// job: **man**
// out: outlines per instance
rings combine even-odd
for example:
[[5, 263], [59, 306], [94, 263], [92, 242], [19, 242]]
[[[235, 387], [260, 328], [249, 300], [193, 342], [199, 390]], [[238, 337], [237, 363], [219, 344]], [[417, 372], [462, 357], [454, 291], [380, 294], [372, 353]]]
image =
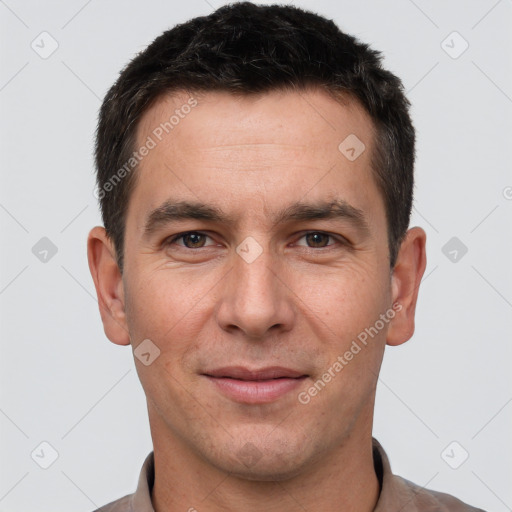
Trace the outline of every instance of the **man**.
[[137, 370], [146, 395], [154, 450], [145, 461], [135, 493], [103, 507], [102, 511], [337, 511], [476, 511], [450, 495], [425, 490], [392, 474], [385, 452], [371, 434], [376, 384], [385, 346], [402, 344], [412, 336], [418, 288], [426, 265], [424, 230], [408, 229], [413, 190], [414, 132], [400, 80], [382, 67], [379, 54], [341, 31], [330, 21], [296, 8], [239, 3], [166, 31], [125, 68], [103, 102], [98, 126], [96, 152], [98, 192], [105, 226], [92, 229], [88, 241], [88, 255], [106, 335], [113, 343], [132, 346]]

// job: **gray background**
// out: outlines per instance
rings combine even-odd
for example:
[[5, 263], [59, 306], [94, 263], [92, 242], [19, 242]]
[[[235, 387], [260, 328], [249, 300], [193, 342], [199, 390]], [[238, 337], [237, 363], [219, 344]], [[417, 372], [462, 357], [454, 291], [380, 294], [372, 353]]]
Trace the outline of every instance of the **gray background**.
[[[124, 64], [165, 29], [194, 16], [207, 14], [224, 2], [211, 0], [125, 2], [121, 0], [24, 1], [0, 0], [1, 65], [0, 72], [1, 167], [0, 218], [2, 241], [0, 276], [1, 335], [0, 454], [0, 511], [87, 511], [134, 490], [140, 467], [151, 446], [144, 396], [135, 371], [130, 348], [112, 345], [104, 335], [86, 257], [87, 230], [101, 222], [95, 197], [92, 151], [97, 112], [102, 98]], [[388, 451], [394, 471], [421, 485], [451, 493], [488, 511], [512, 510], [510, 426], [512, 421], [511, 355], [512, 309], [511, 241], [512, 177], [510, 170], [512, 125], [512, 1], [298, 1], [294, 3], [333, 18], [343, 29], [384, 52], [386, 65], [402, 78], [412, 104], [418, 136], [417, 184], [413, 225], [424, 226], [428, 236], [428, 265], [420, 293], [416, 333], [409, 343], [386, 352], [377, 398], [375, 435]], [[57, 254], [44, 254], [45, 236], [57, 247]], [[47, 470], [39, 466], [50, 463], [52, 452], [42, 441], [49, 443], [59, 456]], [[444, 246], [454, 236], [455, 246]], [[469, 251], [462, 256], [461, 242]]]

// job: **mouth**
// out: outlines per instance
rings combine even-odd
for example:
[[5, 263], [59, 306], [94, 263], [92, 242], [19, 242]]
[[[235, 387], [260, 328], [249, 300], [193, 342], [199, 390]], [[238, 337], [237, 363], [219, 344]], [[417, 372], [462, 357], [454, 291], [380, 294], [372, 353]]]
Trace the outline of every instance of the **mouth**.
[[243, 367], [237, 366], [235, 367], [226, 367], [208, 371], [202, 374], [219, 391], [228, 398], [239, 403], [252, 404], [261, 404], [273, 402], [296, 389], [308, 375], [292, 369], [280, 367], [270, 367], [253, 370]]

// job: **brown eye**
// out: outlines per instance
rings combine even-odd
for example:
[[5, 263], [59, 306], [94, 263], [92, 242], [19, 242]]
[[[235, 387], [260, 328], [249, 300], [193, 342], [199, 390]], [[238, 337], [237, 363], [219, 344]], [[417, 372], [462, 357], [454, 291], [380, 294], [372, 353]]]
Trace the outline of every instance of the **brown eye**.
[[319, 232], [312, 232], [305, 235], [306, 240], [309, 247], [318, 248], [325, 247], [329, 245], [328, 243], [331, 236], [325, 233]]
[[[187, 232], [176, 236], [171, 240], [169, 241], [169, 245], [175, 244], [181, 247], [189, 248], [194, 249], [205, 247], [206, 241], [209, 237], [203, 233], [197, 232]], [[182, 243], [178, 243], [176, 242], [182, 239]]]
[[205, 242], [205, 235], [203, 235], [199, 233], [188, 233], [183, 236], [183, 241], [186, 247], [193, 248], [203, 247]]

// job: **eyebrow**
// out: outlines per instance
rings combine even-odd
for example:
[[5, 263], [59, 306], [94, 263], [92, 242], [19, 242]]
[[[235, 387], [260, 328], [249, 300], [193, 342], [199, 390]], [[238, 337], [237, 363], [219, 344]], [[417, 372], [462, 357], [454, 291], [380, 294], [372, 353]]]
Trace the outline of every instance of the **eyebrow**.
[[[274, 225], [292, 221], [307, 221], [337, 219], [348, 221], [364, 234], [369, 234], [370, 228], [363, 211], [340, 199], [328, 201], [323, 201], [312, 203], [296, 202], [281, 210], [273, 217]], [[199, 202], [189, 201], [177, 201], [167, 200], [157, 208], [151, 211], [147, 218], [144, 229], [144, 236], [148, 237], [160, 228], [172, 222], [191, 219], [228, 224], [235, 224], [236, 218], [226, 214], [217, 207]]]

